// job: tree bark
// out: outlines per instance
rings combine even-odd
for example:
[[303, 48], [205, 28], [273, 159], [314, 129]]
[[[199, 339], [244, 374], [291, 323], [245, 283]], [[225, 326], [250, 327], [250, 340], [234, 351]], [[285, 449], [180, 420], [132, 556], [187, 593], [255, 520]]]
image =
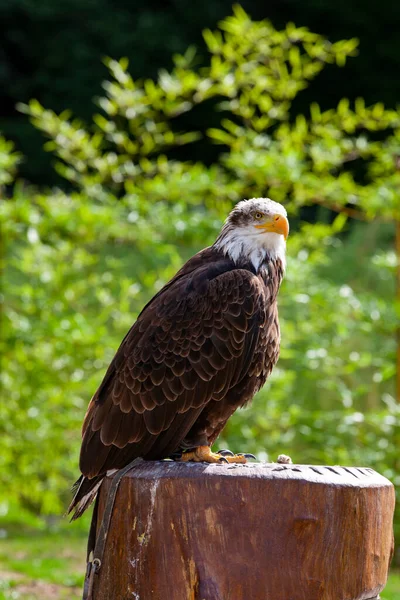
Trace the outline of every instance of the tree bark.
[[[94, 600], [363, 600], [376, 598], [385, 586], [393, 545], [394, 488], [391, 483], [371, 469], [278, 464], [208, 465], [201, 463], [143, 462], [121, 479], [101, 567], [94, 579]], [[101, 489], [99, 503], [99, 525], [112, 479], [108, 476]]]

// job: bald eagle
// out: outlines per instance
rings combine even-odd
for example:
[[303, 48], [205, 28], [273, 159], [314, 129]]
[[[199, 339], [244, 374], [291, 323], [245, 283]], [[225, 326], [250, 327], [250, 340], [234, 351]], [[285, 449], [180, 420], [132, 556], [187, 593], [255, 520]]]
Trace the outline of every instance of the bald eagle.
[[81, 476], [76, 483], [69, 512], [74, 511], [73, 519], [80, 516], [96, 496], [107, 471], [124, 467], [137, 457], [152, 460], [173, 457], [180, 460], [246, 462], [246, 456], [242, 454], [224, 456], [212, 452], [211, 447], [235, 410], [247, 404], [264, 384], [278, 359], [280, 342], [277, 302], [277, 296], [285, 268], [285, 250], [289, 227], [286, 211], [282, 205], [269, 199], [258, 198], [239, 202], [228, 216], [214, 244], [192, 257], [162, 289], [148, 302], [123, 340], [89, 406], [84, 420], [80, 462]]

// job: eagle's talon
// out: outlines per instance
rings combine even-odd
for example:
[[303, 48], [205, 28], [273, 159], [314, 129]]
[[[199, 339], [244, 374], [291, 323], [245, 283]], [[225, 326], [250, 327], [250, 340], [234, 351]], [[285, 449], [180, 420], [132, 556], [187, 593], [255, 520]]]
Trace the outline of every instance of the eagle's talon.
[[180, 460], [183, 462], [193, 461], [194, 462], [217, 463], [219, 464], [224, 463], [232, 463], [245, 464], [247, 461], [246, 457], [242, 454], [236, 454], [224, 456], [215, 452], [212, 452], [210, 446], [198, 446], [192, 450], [184, 452]]
[[241, 455], [245, 457], [246, 458], [250, 458], [256, 460], [256, 456], [250, 453], [245, 453]]
[[227, 449], [222, 449], [218, 451], [217, 454], [224, 456], [234, 456], [234, 453], [231, 451]]

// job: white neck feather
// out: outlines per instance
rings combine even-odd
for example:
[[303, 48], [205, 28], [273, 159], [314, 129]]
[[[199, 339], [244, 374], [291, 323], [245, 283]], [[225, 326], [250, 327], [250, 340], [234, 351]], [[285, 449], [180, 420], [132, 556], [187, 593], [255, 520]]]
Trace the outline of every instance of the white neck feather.
[[235, 264], [240, 260], [249, 260], [257, 272], [267, 255], [273, 260], [280, 259], [284, 270], [286, 265], [286, 242], [283, 236], [279, 234], [270, 232], [266, 233], [255, 232], [253, 226], [248, 227], [232, 228], [224, 227], [214, 245], [218, 249], [231, 258]]

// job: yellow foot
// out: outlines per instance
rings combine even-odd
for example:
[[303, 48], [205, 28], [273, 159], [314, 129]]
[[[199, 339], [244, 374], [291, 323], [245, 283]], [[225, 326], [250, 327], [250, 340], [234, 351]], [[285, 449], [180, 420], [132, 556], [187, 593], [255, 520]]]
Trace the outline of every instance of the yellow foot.
[[[238, 463], [245, 464], [247, 461], [246, 455], [242, 454], [234, 455], [224, 455], [217, 453], [212, 452], [210, 446], [198, 446], [194, 451], [184, 452], [181, 457], [179, 461], [192, 461], [196, 462], [217, 463], [225, 462], [230, 463]], [[251, 457], [253, 455], [247, 455]]]

